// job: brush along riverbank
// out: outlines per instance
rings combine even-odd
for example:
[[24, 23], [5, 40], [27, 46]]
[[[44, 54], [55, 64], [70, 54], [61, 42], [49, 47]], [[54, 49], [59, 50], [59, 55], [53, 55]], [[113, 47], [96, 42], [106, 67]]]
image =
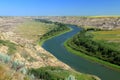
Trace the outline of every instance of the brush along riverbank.
[[77, 34], [72, 38], [68, 40], [64, 43], [65, 46], [68, 50], [69, 51], [73, 53], [78, 55], [79, 56], [83, 57], [87, 59], [89, 59], [95, 62], [97, 62], [105, 66], [113, 69], [120, 70], [119, 61], [119, 51], [115, 50], [117, 49], [111, 48], [111, 46], [102, 42], [93, 40], [93, 35], [92, 35], [89, 33], [85, 31], [81, 31], [81, 32]]

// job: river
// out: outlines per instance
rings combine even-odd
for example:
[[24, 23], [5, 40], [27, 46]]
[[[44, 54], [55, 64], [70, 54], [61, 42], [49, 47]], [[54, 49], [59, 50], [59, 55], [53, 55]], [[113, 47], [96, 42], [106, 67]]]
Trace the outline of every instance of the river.
[[97, 63], [92, 62], [81, 57], [73, 54], [72, 53], [67, 51], [64, 46], [64, 42], [68, 39], [72, 37], [74, 35], [80, 31], [80, 28], [79, 28], [75, 26], [68, 26], [70, 27], [74, 30], [71, 31], [66, 33], [50, 39], [44, 42], [45, 43], [41, 46], [45, 49], [50, 52], [58, 59], [63, 62], [67, 64], [71, 67], [77, 71], [84, 73], [91, 74], [95, 75], [99, 77], [103, 80], [120, 80], [120, 72], [110, 69], [101, 65]]

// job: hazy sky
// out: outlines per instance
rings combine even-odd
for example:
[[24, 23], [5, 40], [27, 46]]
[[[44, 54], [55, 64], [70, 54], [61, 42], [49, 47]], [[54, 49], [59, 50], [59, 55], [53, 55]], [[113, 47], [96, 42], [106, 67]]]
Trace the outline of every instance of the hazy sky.
[[105, 15], [120, 15], [120, 0], [0, 0], [0, 15], [3, 16], [88, 16]]

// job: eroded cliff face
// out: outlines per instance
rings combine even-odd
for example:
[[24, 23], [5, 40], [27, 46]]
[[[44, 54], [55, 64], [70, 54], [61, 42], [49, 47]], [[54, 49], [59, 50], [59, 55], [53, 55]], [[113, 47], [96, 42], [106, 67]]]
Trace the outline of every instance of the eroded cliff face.
[[71, 17], [73, 16], [69, 17], [61, 17], [55, 16], [57, 17], [41, 17], [39, 18], [46, 19], [50, 20], [64, 23], [69, 24], [73, 24], [84, 27], [88, 26], [95, 27], [97, 28], [110, 30], [116, 28], [120, 28], [120, 17]]

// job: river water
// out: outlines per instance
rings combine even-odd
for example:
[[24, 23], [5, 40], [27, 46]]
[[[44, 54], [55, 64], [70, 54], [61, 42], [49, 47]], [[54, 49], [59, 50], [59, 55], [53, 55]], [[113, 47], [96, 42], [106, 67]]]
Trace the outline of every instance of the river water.
[[56, 37], [50, 39], [44, 42], [45, 43], [41, 46], [45, 49], [50, 52], [58, 59], [63, 62], [67, 64], [71, 67], [77, 71], [84, 73], [91, 74], [95, 75], [99, 77], [103, 80], [120, 80], [120, 72], [110, 69], [101, 65], [97, 63], [92, 62], [81, 57], [73, 54], [72, 53], [67, 51], [64, 46], [64, 42], [68, 39], [72, 37], [74, 35], [80, 31], [80, 28], [79, 28], [75, 26], [68, 26], [71, 27], [73, 30], [69, 32]]

